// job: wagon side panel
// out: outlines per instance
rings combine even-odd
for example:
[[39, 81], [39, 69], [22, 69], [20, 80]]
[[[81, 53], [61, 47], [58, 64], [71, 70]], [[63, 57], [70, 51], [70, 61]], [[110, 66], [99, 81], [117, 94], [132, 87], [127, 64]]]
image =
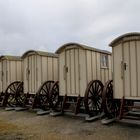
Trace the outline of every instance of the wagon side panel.
[[124, 78], [125, 76], [124, 81], [124, 93], [125, 97], [130, 97], [131, 96], [130, 93], [130, 88], [131, 86], [130, 77], [131, 79], [130, 74], [130, 65], [131, 67], [130, 58], [130, 51], [129, 42], [125, 42], [123, 45], [124, 60], [124, 63], [126, 63], [126, 70], [124, 70]]
[[96, 58], [97, 64], [96, 62], [97, 66], [96, 64], [97, 72], [97, 80], [101, 80], [101, 62], [100, 57], [101, 57], [100, 53], [96, 52]]
[[108, 62], [109, 66], [108, 75], [108, 77], [109, 75], [108, 80], [112, 80], [113, 76], [112, 78], [113, 74], [113, 56], [111, 55], [107, 56], [109, 57]]
[[35, 84], [35, 92], [34, 92], [35, 94], [41, 85], [43, 81], [43, 80], [42, 76], [43, 77], [42, 73], [43, 69], [42, 64], [43, 66], [42, 60], [42, 56], [36, 55], [36, 62], [34, 76], [36, 80], [34, 81], [36, 81]]
[[2, 64], [3, 78], [3, 84], [2, 88], [3, 92], [6, 90], [8, 79], [8, 73], [7, 66], [8, 68], [7, 61], [8, 60], [4, 60], [3, 59]]
[[53, 58], [53, 79], [54, 81], [58, 81], [58, 58]]
[[137, 56], [136, 54], [137, 58], [137, 75], [138, 81], [137, 85], [138, 93], [138, 97], [140, 97], [140, 41], [138, 41], [136, 42], [137, 50]]
[[136, 67], [137, 69], [136, 60], [136, 46], [135, 41], [131, 41], [130, 44], [130, 72], [131, 86], [131, 96], [133, 97], [137, 97], [137, 74]]
[[43, 56], [42, 57], [42, 62], [41, 60], [42, 64], [42, 71], [41, 69], [42, 76], [42, 82], [44, 82], [48, 80], [48, 76], [47, 75], [48, 71], [48, 67], [47, 64], [48, 60], [47, 57]]
[[93, 75], [92, 64], [92, 51], [86, 50], [86, 58], [87, 62], [86, 60], [87, 67], [86, 65], [87, 71], [86, 69], [87, 73], [87, 84], [91, 81], [93, 76], [91, 75]]
[[92, 68], [92, 80], [93, 80], [97, 79], [97, 65], [96, 56], [96, 52], [92, 51], [92, 60], [91, 64]]
[[2, 92], [2, 62], [0, 60], [0, 92]]
[[28, 64], [28, 57], [27, 57], [23, 59], [23, 74], [24, 88], [24, 93], [27, 93], [29, 88], [28, 85], [29, 87], [29, 80], [28, 69], [29, 71]]
[[53, 58], [52, 57], [48, 57], [48, 80], [53, 80]]
[[80, 70], [79, 57], [80, 57], [79, 54], [79, 49], [75, 49], [75, 88], [76, 92], [75, 90], [76, 95], [80, 94]]
[[79, 51], [80, 60], [79, 58], [80, 68], [80, 93], [81, 97], [84, 97], [86, 88], [87, 86], [88, 81], [87, 80], [87, 70], [86, 65], [87, 67], [87, 63], [86, 58], [87, 60], [86, 55], [86, 51], [81, 49]]
[[66, 94], [66, 77], [65, 66], [66, 68], [65, 63], [65, 51], [64, 51], [60, 53], [59, 56], [59, 63], [58, 61], [59, 65], [59, 79], [60, 85], [59, 88], [60, 86], [59, 92], [60, 90], [60, 95], [63, 96]]
[[8, 61], [9, 63], [8, 71], [9, 75], [8, 73], [9, 77], [8, 80], [9, 78], [8, 82], [9, 84], [15, 81], [16, 81], [17, 77], [17, 72], [16, 65], [16, 61]]
[[17, 71], [16, 76], [16, 80], [21, 81], [23, 80], [22, 75], [23, 75], [22, 70], [22, 61], [16, 61], [16, 73]]
[[114, 71], [113, 75], [114, 77], [114, 98], [119, 98], [119, 99], [123, 97], [123, 74], [121, 62], [122, 62], [122, 44], [117, 45], [119, 46], [113, 48], [113, 55], [114, 53], [113, 59], [114, 69], [113, 67]]

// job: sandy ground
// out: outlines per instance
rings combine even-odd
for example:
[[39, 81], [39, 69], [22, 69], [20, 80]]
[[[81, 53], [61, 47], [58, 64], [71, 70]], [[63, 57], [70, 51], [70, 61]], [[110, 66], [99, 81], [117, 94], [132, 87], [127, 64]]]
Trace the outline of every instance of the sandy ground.
[[0, 140], [139, 140], [140, 138], [140, 126], [138, 125], [133, 125], [121, 123], [117, 122], [109, 125], [108, 126], [102, 125], [100, 119], [95, 122], [85, 122], [84, 119], [77, 118], [69, 116], [66, 116], [52, 117], [48, 115], [40, 116], [36, 115], [36, 113], [29, 111], [20, 112], [10, 111], [5, 111], [4, 109], [0, 109]]

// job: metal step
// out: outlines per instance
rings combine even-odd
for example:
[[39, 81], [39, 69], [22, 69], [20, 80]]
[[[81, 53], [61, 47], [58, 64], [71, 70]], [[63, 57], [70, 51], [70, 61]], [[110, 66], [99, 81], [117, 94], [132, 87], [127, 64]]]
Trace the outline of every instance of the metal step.
[[50, 110], [45, 111], [43, 110], [39, 110], [38, 112], [37, 110], [37, 115], [46, 115], [50, 113]]
[[140, 117], [132, 116], [125, 116], [122, 118], [127, 119], [136, 120], [140, 120]]
[[82, 113], [74, 114], [76, 113], [70, 112], [64, 112], [64, 114], [69, 116], [80, 117], [85, 118], [89, 116], [89, 115]]
[[11, 111], [15, 110], [15, 107], [7, 107], [6, 106], [5, 111]]
[[125, 119], [121, 119], [123, 120], [119, 120], [116, 122], [126, 123], [127, 124], [131, 124], [136, 126], [136, 125], [140, 126], [140, 121], [138, 120]]
[[90, 116], [85, 117], [85, 120], [89, 122], [94, 121], [100, 118], [100, 115], [97, 115], [95, 116], [90, 117]]
[[105, 118], [101, 120], [101, 123], [105, 125], [107, 125], [117, 120], [115, 119], [117, 118], [110, 118], [112, 119]]
[[26, 107], [15, 107], [15, 111], [24, 111], [29, 109]]
[[134, 111], [130, 111], [129, 110], [128, 115], [137, 116], [139, 116], [140, 118], [140, 112]]
[[50, 115], [54, 117], [57, 116], [59, 116], [63, 114], [62, 112], [57, 112], [53, 111], [49, 113], [51, 114]]

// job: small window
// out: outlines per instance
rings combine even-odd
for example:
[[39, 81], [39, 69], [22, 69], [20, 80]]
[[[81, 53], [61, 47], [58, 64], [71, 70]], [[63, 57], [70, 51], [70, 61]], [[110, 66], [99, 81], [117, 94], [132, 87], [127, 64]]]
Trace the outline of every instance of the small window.
[[106, 54], [101, 54], [101, 68], [108, 68], [108, 55]]

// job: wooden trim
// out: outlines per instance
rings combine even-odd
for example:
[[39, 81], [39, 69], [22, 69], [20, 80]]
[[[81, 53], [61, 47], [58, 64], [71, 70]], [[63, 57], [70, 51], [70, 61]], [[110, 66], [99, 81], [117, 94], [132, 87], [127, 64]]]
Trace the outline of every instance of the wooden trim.
[[52, 80], [54, 80], [54, 58], [52, 56]]
[[[95, 57], [96, 67], [96, 79], [98, 79], [97, 68], [97, 53], [95, 53]], [[95, 80], [94, 78], [93, 80]]]
[[[79, 93], [81, 93], [80, 86], [80, 82], [81, 78], [80, 77], [81, 71], [80, 67], [78, 68], [79, 74], [79, 79], [78, 77], [79, 85]], [[78, 49], [78, 62], [80, 66], [80, 58], [79, 47]]]
[[86, 82], [88, 85], [88, 75], [87, 71], [88, 73], [87, 61], [87, 49], [85, 52], [85, 57], [86, 61], [85, 59], [86, 65]]
[[72, 94], [72, 84], [71, 83], [72, 79], [71, 74], [72, 76], [71, 67], [71, 50], [67, 52], [69, 52], [69, 61], [70, 67], [68, 68], [68, 72], [70, 68], [70, 82], [69, 80], [70, 84], [70, 94]]
[[135, 41], [135, 52], [136, 56], [135, 54], [136, 60], [136, 88], [137, 86], [136, 93], [138, 98], [138, 60], [137, 47], [137, 41]]
[[123, 85], [123, 96], [125, 96], [125, 77], [124, 64], [124, 43], [122, 42], [121, 46], [122, 52], [122, 56], [123, 68], [123, 79], [122, 77], [123, 83], [122, 81]]
[[131, 80], [131, 59], [130, 46], [130, 41], [128, 42], [129, 50], [129, 63], [130, 67], [128, 68], [130, 68], [129, 73], [130, 77], [130, 96], [132, 96], [131, 92], [132, 93]]
[[74, 50], [74, 75], [75, 87], [75, 94], [76, 92], [76, 69], [75, 56], [75, 48]]

